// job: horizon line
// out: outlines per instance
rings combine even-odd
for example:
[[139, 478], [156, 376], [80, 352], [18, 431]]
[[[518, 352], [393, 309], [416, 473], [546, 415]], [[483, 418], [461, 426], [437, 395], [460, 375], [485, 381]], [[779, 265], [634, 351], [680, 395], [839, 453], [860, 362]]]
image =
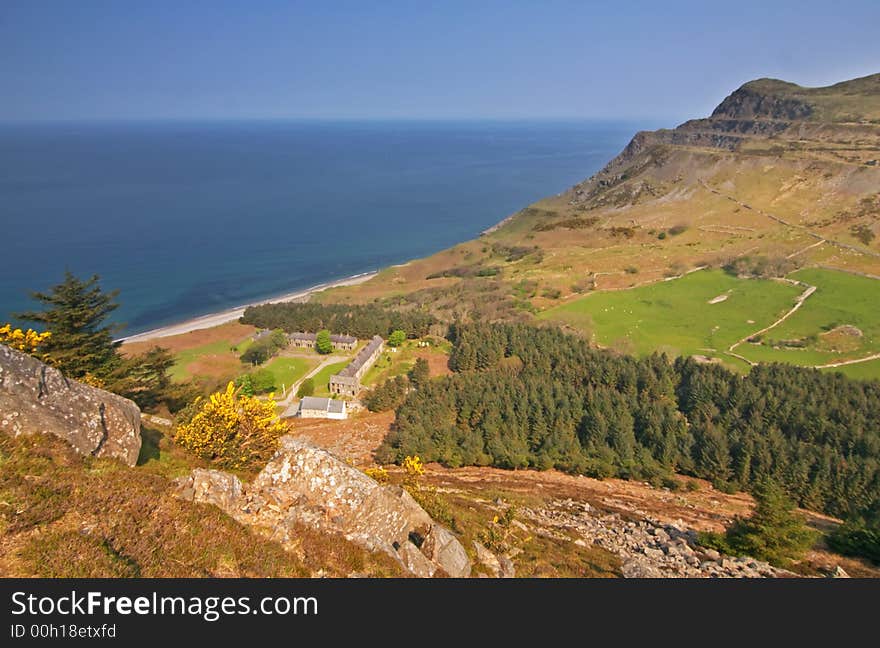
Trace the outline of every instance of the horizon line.
[[137, 117], [39, 118], [13, 119], [0, 118], [0, 125], [10, 126], [29, 125], [101, 124], [190, 123], [252, 123], [341, 122], [361, 123], [366, 122], [437, 122], [453, 123], [458, 122], [607, 122], [611, 123], [658, 122], [681, 123], [682, 117], [646, 116], [642, 117], [600, 116], [401, 116], [330, 116], [326, 117], [308, 116], [273, 117], [251, 116], [242, 117]]

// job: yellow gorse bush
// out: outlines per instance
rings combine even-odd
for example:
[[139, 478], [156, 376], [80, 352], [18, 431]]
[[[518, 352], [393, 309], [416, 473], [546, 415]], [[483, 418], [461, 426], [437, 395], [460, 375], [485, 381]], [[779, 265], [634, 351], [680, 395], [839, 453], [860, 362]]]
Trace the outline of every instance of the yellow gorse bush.
[[403, 460], [402, 465], [405, 473], [404, 480], [404, 485], [408, 490], [413, 491], [420, 489], [421, 478], [425, 473], [424, 464], [418, 455], [414, 456], [408, 456]]
[[403, 461], [402, 465], [408, 477], [417, 478], [423, 476], [425, 472], [424, 465], [418, 455], [414, 456], [407, 456]]
[[231, 381], [225, 390], [213, 394], [206, 399], [198, 399], [194, 404], [198, 409], [191, 419], [178, 425], [175, 434], [175, 442], [204, 458], [226, 467], [237, 468], [253, 463], [267, 461], [277, 449], [279, 439], [287, 430], [287, 426], [281, 422], [276, 412], [272, 393], [266, 401], [236, 392], [234, 385]]
[[383, 484], [389, 482], [389, 475], [386, 469], [380, 466], [381, 467], [375, 467], [364, 469], [364, 473], [376, 481]]
[[12, 329], [12, 325], [8, 323], [0, 328], [0, 343], [4, 344], [20, 351], [31, 354], [35, 352], [41, 344], [48, 340], [51, 336], [51, 332], [47, 331], [40, 333], [30, 328], [26, 330], [19, 328]]

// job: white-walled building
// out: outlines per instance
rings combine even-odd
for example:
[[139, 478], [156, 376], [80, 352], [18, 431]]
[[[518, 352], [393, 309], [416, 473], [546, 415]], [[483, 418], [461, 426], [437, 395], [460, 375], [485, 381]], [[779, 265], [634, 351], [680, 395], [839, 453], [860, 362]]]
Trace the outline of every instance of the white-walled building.
[[295, 410], [292, 406], [285, 414], [286, 418], [292, 416], [303, 418], [317, 418], [340, 419], [346, 419], [348, 415], [346, 403], [343, 401], [329, 398], [325, 398], [306, 396], [301, 399]]

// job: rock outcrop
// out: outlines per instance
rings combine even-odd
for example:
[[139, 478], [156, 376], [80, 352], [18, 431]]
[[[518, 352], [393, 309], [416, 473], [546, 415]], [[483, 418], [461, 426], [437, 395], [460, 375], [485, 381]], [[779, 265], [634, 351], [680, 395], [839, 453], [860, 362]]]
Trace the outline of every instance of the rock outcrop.
[[712, 113], [712, 117], [726, 117], [736, 119], [761, 119], [792, 120], [809, 118], [813, 112], [813, 107], [799, 97], [785, 96], [800, 89], [797, 85], [776, 80], [765, 79], [747, 83], [725, 98]]
[[244, 485], [234, 476], [219, 471], [196, 469], [188, 477], [178, 480], [178, 492], [184, 499], [216, 505], [241, 523], [254, 527], [288, 547], [296, 543], [295, 526], [299, 523], [340, 535], [373, 551], [383, 551], [394, 557], [412, 574], [422, 577], [435, 576], [441, 571], [452, 577], [468, 577], [472, 566], [462, 545], [450, 531], [436, 523], [403, 488], [382, 485], [325, 450], [297, 438], [286, 436], [281, 439], [280, 449], [251, 484]]
[[134, 402], [111, 393], [68, 379], [60, 372], [35, 358], [0, 344], [0, 431], [16, 436], [40, 433], [50, 433], [65, 440], [82, 455], [115, 458], [130, 466], [135, 465], [141, 448], [140, 411]]
[[531, 522], [534, 533], [560, 539], [569, 539], [575, 535], [574, 543], [583, 546], [596, 545], [620, 557], [623, 577], [628, 578], [775, 578], [798, 577], [793, 573], [752, 558], [727, 556], [697, 544], [697, 532], [688, 528], [683, 522], [665, 523], [648, 517], [635, 521], [626, 519], [619, 514], [602, 512], [583, 502], [569, 500], [556, 501], [544, 509], [523, 509], [524, 516]]

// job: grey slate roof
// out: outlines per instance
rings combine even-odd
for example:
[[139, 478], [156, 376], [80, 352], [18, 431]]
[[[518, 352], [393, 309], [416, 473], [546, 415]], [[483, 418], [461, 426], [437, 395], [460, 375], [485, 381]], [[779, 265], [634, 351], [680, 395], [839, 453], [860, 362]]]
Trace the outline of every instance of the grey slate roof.
[[302, 398], [299, 408], [301, 410], [313, 410], [326, 411], [330, 413], [336, 413], [340, 414], [344, 413], [344, 402], [333, 399], [307, 396]]
[[347, 377], [354, 376], [359, 369], [363, 366], [374, 352], [385, 342], [381, 336], [375, 335], [365, 347], [360, 350], [350, 364], [340, 371], [337, 375], [343, 377]]
[[[301, 340], [316, 341], [317, 333], [298, 332], [294, 332], [288, 335], [291, 340]], [[331, 342], [336, 343], [352, 344], [357, 342], [357, 338], [346, 335], [339, 335], [331, 334], [330, 337]]]
[[340, 374], [335, 374], [330, 377], [330, 382], [334, 384], [350, 385], [354, 386], [358, 386], [358, 381], [356, 377], [352, 376], [347, 376]]

